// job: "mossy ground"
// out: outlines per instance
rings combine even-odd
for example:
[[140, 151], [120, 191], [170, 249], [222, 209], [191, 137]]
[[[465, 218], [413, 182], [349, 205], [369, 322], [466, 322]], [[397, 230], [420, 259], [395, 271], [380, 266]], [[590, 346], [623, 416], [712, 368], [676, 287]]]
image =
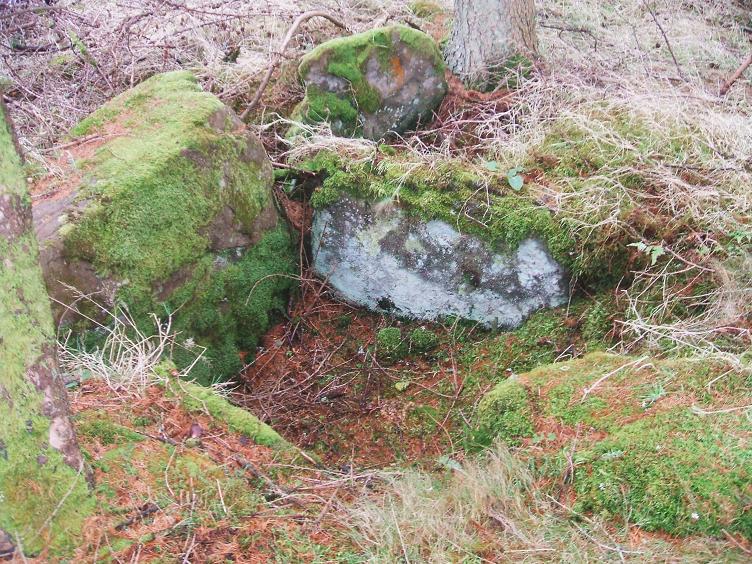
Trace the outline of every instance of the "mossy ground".
[[[577, 511], [594, 512], [610, 519], [636, 524], [647, 531], [660, 531], [675, 535], [702, 534], [720, 536], [724, 530], [752, 538], [752, 515], [746, 500], [750, 496], [752, 448], [749, 439], [752, 428], [744, 409], [752, 397], [750, 376], [730, 371], [723, 365], [688, 359], [663, 360], [595, 353], [574, 361], [542, 366], [521, 376], [513, 385], [526, 390], [526, 399], [533, 407], [528, 417], [535, 425], [509, 436], [504, 425], [510, 410], [494, 409], [493, 398], [504, 393], [511, 384], [502, 381], [481, 405], [478, 424], [481, 429], [491, 428], [489, 421], [497, 424], [497, 434], [513, 444], [536, 444], [528, 455], [541, 462], [545, 473], [570, 473]], [[536, 441], [530, 439], [534, 429]], [[704, 415], [702, 410], [715, 413]]]
[[[329, 534], [311, 529], [307, 533], [284, 503], [273, 503], [280, 494], [271, 489], [269, 479], [283, 489], [296, 485], [288, 469], [290, 464], [300, 468], [308, 463], [292, 451], [280, 450], [279, 443], [265, 440], [271, 437], [281, 440], [272, 430], [259, 434], [256, 425], [249, 426], [250, 414], [238, 415], [227, 402], [203, 388], [174, 383], [174, 393], [168, 395], [158, 386], [151, 387], [143, 397], [102, 403], [101, 398], [109, 392], [102, 383], [88, 381], [75, 393], [73, 403], [77, 428], [82, 446], [95, 471], [97, 483], [95, 514], [87, 520], [87, 534], [75, 553], [75, 559], [113, 562], [136, 557], [148, 561], [172, 561], [188, 554], [193, 561], [221, 561], [241, 555], [253, 561], [311, 562], [315, 561], [350, 562], [350, 548]], [[316, 509], [311, 509], [311, 522], [315, 517]]]

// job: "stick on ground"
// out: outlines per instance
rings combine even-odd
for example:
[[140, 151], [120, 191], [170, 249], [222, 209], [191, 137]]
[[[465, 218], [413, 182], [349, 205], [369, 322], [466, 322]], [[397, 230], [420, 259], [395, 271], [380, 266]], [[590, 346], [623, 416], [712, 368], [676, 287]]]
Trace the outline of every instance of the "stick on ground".
[[742, 63], [731, 77], [721, 88], [719, 92], [719, 96], [724, 96], [728, 92], [731, 87], [743, 74], [746, 70], [752, 63], [752, 53], [751, 51], [746, 60]]

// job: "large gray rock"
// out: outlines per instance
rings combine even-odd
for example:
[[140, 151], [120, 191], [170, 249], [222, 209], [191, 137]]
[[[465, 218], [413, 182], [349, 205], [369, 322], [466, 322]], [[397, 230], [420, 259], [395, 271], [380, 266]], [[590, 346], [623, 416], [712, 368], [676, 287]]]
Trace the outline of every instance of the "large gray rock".
[[459, 233], [447, 223], [436, 220], [425, 222], [407, 215], [390, 204], [370, 204], [344, 196], [338, 202], [315, 213], [312, 232], [315, 272], [326, 280], [349, 302], [375, 310], [418, 319], [433, 320], [448, 316], [458, 316], [494, 328], [512, 328], [521, 324], [528, 315], [541, 308], [561, 305], [567, 300], [568, 286], [565, 271], [551, 256], [543, 243], [533, 238], [525, 240], [510, 254], [497, 254], [484, 242], [472, 236]]
[[306, 88], [306, 97], [300, 108], [298, 117], [311, 122], [328, 121], [336, 134], [346, 136], [361, 136], [377, 140], [391, 133], [401, 133], [430, 118], [447, 92], [442, 56], [434, 41], [424, 33], [405, 26], [391, 26], [325, 42], [302, 59], [299, 71]]

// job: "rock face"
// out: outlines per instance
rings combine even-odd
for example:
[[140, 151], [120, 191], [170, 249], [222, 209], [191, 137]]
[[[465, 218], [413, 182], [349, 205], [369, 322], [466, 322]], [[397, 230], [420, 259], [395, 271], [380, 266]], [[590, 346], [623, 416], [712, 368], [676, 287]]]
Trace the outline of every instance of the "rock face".
[[[279, 272], [287, 272], [294, 263], [287, 232], [277, 224], [277, 214], [271, 198], [272, 168], [260, 142], [216, 96], [203, 92], [190, 72], [173, 72], [153, 77], [109, 102], [73, 129], [74, 144], [64, 162], [65, 178], [36, 188], [41, 193], [34, 207], [35, 228], [40, 241], [43, 270], [51, 296], [66, 304], [76, 299], [67, 286], [92, 295], [106, 308], [125, 302], [134, 317], [150, 326], [148, 312], [175, 312], [174, 325], [188, 342], [209, 346], [206, 356], [214, 365], [209, 371], [224, 376], [239, 367], [238, 348], [252, 351], [261, 332], [266, 329], [268, 311], [282, 305], [287, 284], [282, 277], [259, 285], [252, 299], [247, 299], [257, 279]], [[237, 308], [226, 307], [234, 300], [242, 302]], [[61, 318], [66, 309], [58, 308], [56, 317]]]
[[405, 26], [390, 26], [351, 36], [332, 40], [319, 46], [302, 60], [299, 71], [306, 88], [306, 97], [299, 110], [299, 117], [311, 122], [328, 121], [336, 134], [344, 136], [360, 136], [377, 140], [391, 133], [401, 133], [431, 118], [432, 112], [438, 107], [447, 91], [442, 57], [434, 41], [424, 33]]
[[549, 254], [544, 244], [533, 238], [525, 239], [511, 254], [496, 253], [484, 242], [472, 236], [460, 234], [449, 224], [436, 220], [425, 222], [410, 216], [389, 204], [371, 204], [343, 195], [336, 203], [315, 213], [312, 234], [315, 271], [325, 279], [348, 301], [371, 309], [430, 321], [450, 315], [479, 322], [488, 327], [514, 328], [536, 309], [564, 304], [568, 294], [565, 271]]

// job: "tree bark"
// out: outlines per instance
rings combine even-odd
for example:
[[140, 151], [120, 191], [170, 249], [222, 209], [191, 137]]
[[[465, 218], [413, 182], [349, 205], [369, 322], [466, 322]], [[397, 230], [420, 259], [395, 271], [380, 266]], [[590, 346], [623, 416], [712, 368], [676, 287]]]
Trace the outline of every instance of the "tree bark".
[[22, 549], [25, 554], [37, 554], [44, 550], [51, 551], [70, 543], [92, 503], [86, 480], [88, 475], [70, 417], [66, 389], [57, 370], [55, 336], [49, 299], [46, 292], [39, 263], [37, 242], [32, 227], [31, 204], [24, 177], [20, 155], [5, 108], [0, 100], [0, 559], [11, 557], [14, 552]]
[[482, 90], [492, 89], [502, 81], [505, 73], [514, 72], [526, 59], [528, 63], [537, 56], [537, 41], [534, 0], [455, 0], [455, 15], [452, 33], [446, 54], [446, 60], [450, 70], [462, 80], [466, 86]]

